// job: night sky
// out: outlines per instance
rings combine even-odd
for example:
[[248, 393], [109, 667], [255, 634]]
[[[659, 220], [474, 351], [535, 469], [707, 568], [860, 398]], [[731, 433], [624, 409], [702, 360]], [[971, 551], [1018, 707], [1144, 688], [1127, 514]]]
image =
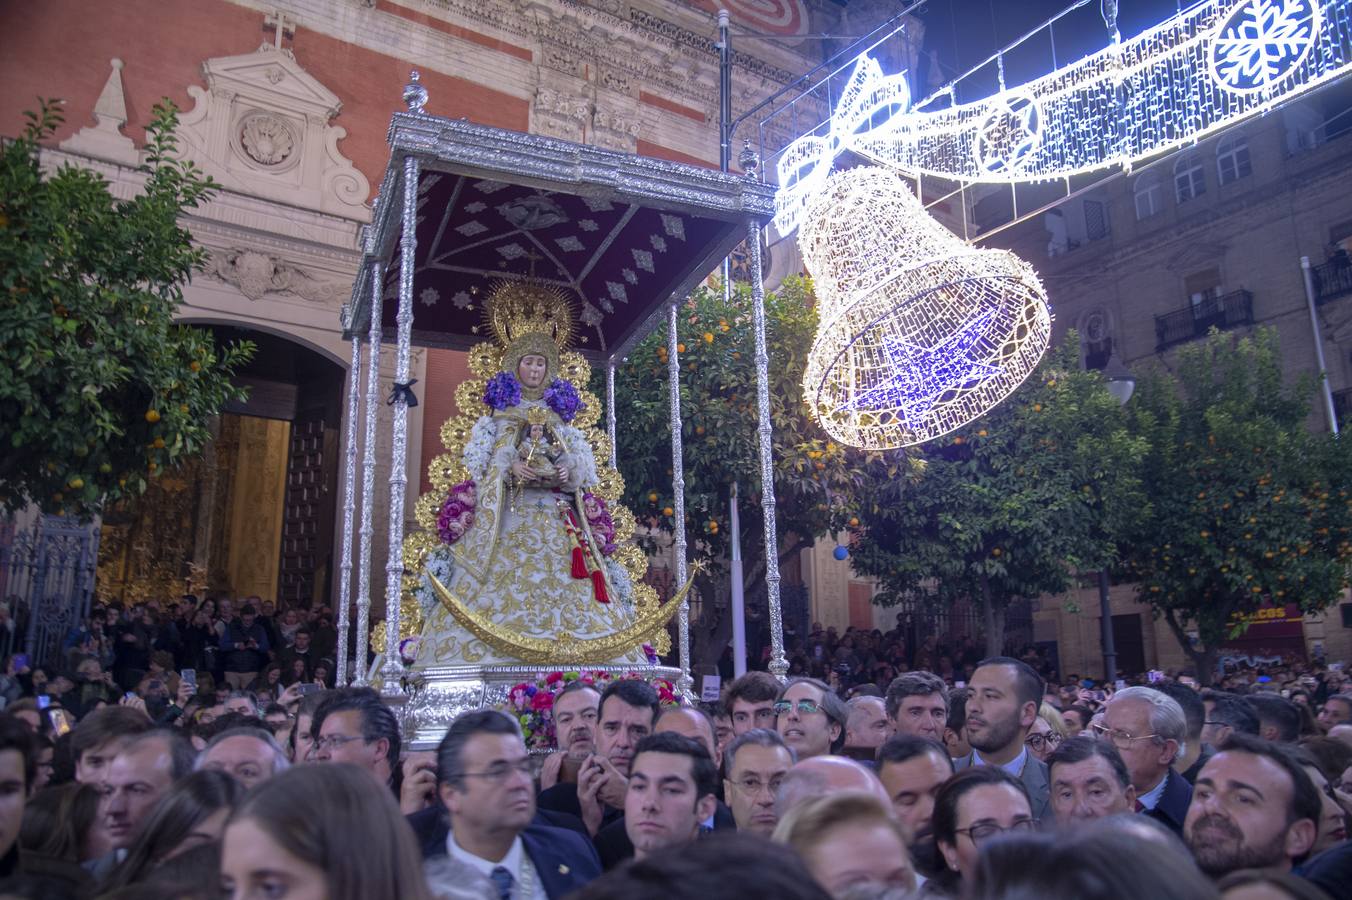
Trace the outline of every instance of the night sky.
[[[947, 83], [999, 49], [1031, 31], [1071, 4], [1069, 0], [929, 0], [921, 14], [926, 26], [926, 50], [934, 55], [941, 67], [940, 83]], [[1036, 78], [1105, 47], [1109, 40], [1099, 0], [1093, 0], [1068, 14], [1056, 24], [1052, 33], [1044, 31], [1005, 56], [1006, 85], [1011, 86]], [[1124, 41], [1177, 13], [1177, 0], [1119, 0], [1118, 25]], [[996, 90], [996, 79], [993, 65], [965, 84], [961, 100], [975, 100]]]

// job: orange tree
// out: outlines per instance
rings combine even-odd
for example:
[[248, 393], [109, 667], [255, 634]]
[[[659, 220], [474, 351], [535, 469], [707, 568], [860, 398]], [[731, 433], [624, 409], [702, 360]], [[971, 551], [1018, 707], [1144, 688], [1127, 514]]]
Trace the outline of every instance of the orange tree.
[[143, 492], [148, 480], [186, 455], [197, 453], [209, 436], [207, 423], [228, 399], [244, 396], [229, 381], [231, 371], [248, 359], [254, 349], [247, 343], [218, 350], [207, 332], [175, 324], [172, 318], [182, 299], [182, 285], [204, 259], [177, 218], [208, 199], [214, 185], [189, 162], [176, 159], [176, 111], [169, 102], [156, 106], [147, 132], [145, 188], [137, 197], [118, 201], [98, 174], [69, 164], [46, 176], [39, 166], [40, 143], [62, 122], [56, 105], [44, 102], [21, 136], [0, 148], [0, 329], [0, 510], [13, 511], [32, 503], [49, 512], [89, 516], [104, 502]]
[[[702, 588], [709, 597], [730, 556], [728, 505], [731, 483], [739, 483], [743, 553], [748, 597], [764, 585], [765, 567], [754, 353], [749, 290], [742, 284], [728, 303], [720, 290], [698, 289], [677, 311], [689, 558], [705, 561], [710, 567]], [[818, 319], [808, 282], [793, 277], [765, 298], [779, 559], [782, 564], [823, 537], [859, 525], [858, 513], [880, 483], [909, 477], [912, 468], [906, 454], [865, 452], [829, 440], [811, 418], [802, 397], [802, 376]], [[625, 483], [625, 500], [643, 527], [635, 535], [650, 554], [671, 534], [674, 523], [666, 328], [660, 328], [634, 348], [616, 376], [617, 462]], [[703, 651], [691, 655], [713, 662], [726, 642], [732, 624], [725, 615], [716, 622]], [[593, 389], [604, 397], [603, 373], [598, 371]]]
[[1178, 350], [1174, 376], [1161, 370], [1142, 380], [1129, 407], [1137, 430], [1150, 441], [1144, 471], [1150, 511], [1135, 536], [1128, 559], [1140, 595], [1166, 623], [1197, 668], [1198, 679], [1209, 683], [1222, 642], [1244, 632], [1246, 617], [1267, 605], [1297, 604], [1304, 612], [1326, 609], [1345, 594], [1352, 553], [1352, 450], [1347, 441], [1307, 428], [1315, 383], [1308, 378], [1290, 382], [1283, 378], [1277, 335], [1273, 329], [1260, 329], [1245, 339], [1219, 333]]
[[860, 511], [862, 526], [853, 544], [854, 571], [877, 578], [883, 588], [874, 601], [889, 606], [908, 600], [939, 607], [963, 599], [976, 601], [983, 613], [987, 653], [1003, 653], [1006, 611], [1011, 600], [1067, 590], [1078, 572], [1111, 567], [1118, 558], [1120, 537], [1143, 506], [1139, 470], [1145, 442], [1129, 433], [1124, 413], [1099, 374], [1080, 369], [1077, 336], [1072, 332], [1059, 347], [1055, 346], [1016, 392], [974, 423], [919, 447], [922, 474], [913, 482], [883, 481]]

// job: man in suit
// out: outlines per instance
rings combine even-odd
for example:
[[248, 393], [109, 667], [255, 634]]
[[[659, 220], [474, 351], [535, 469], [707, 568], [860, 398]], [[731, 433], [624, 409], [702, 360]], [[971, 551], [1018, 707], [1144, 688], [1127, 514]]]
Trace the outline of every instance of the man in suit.
[[602, 692], [599, 709], [599, 725], [596, 735], [596, 751], [581, 764], [577, 783], [561, 783], [541, 793], [537, 801], [540, 808], [569, 814], [582, 819], [593, 836], [603, 827], [619, 818], [623, 807], [630, 765], [638, 741], [652, 733], [659, 710], [658, 696], [652, 686], [639, 678], [615, 679]]
[[430, 886], [463, 887], [468, 880], [483, 886], [486, 879], [501, 900], [556, 900], [578, 889], [600, 874], [599, 862], [590, 843], [573, 831], [534, 824], [536, 809], [531, 762], [519, 730], [513, 719], [493, 709], [464, 713], [453, 722], [438, 748], [438, 797], [450, 815], [450, 830], [445, 843], [445, 859], [433, 858], [425, 865]]
[[1192, 794], [1192, 787], [1174, 768], [1172, 763], [1184, 753], [1187, 737], [1187, 722], [1183, 710], [1174, 699], [1152, 688], [1133, 686], [1117, 692], [1106, 706], [1102, 723], [1096, 727], [1100, 737], [1111, 740], [1125, 762], [1136, 792], [1136, 809], [1156, 819], [1181, 836]]
[[971, 692], [966, 704], [966, 732], [972, 750], [970, 754], [955, 761], [955, 769], [960, 770], [975, 765], [996, 765], [1022, 781], [1029, 794], [1033, 816], [1038, 819], [1048, 818], [1050, 793], [1047, 766], [1027, 749], [1025, 741], [1038, 713], [1044, 694], [1044, 681], [1026, 662], [1008, 657], [992, 657], [980, 662], [969, 685]]

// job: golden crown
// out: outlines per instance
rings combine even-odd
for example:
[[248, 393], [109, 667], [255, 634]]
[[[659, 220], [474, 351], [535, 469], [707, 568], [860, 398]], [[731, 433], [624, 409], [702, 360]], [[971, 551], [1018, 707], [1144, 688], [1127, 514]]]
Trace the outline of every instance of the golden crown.
[[559, 351], [567, 347], [573, 335], [576, 319], [572, 294], [533, 278], [515, 280], [501, 280], [494, 283], [485, 304], [487, 324], [494, 338], [505, 348], [529, 335], [545, 335]]
[[528, 424], [533, 425], [539, 424], [544, 425], [548, 424], [549, 418], [549, 413], [545, 408], [536, 406], [530, 408], [527, 412], [526, 419]]

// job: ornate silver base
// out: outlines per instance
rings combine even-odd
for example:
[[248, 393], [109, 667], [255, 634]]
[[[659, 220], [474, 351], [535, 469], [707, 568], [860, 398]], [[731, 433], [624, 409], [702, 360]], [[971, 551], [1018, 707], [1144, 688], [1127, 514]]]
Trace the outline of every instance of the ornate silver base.
[[410, 672], [408, 694], [401, 713], [401, 725], [407, 748], [414, 750], [436, 749], [454, 718], [465, 712], [505, 704], [512, 687], [522, 682], [533, 682], [550, 671], [584, 669], [588, 671], [603, 671], [620, 675], [636, 672], [648, 680], [665, 679], [676, 682], [681, 673], [678, 668], [662, 666], [590, 666], [576, 667], [524, 666], [465, 666], [439, 667]]

